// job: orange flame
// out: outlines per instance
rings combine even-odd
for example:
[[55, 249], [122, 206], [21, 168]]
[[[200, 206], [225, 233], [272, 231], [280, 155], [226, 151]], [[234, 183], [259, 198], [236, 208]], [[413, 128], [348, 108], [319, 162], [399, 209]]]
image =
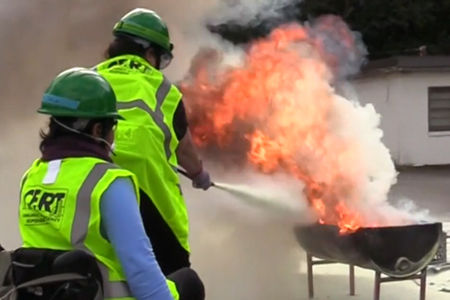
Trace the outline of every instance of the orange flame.
[[[360, 161], [359, 149], [356, 143], [336, 133], [332, 111], [336, 100], [336, 96], [330, 82], [332, 75], [329, 67], [323, 58], [321, 44], [312, 39], [306, 29], [298, 25], [291, 25], [275, 29], [267, 38], [254, 42], [246, 53], [243, 66], [224, 69], [220, 69], [222, 58], [218, 50], [204, 49], [194, 60], [190, 71], [191, 77], [180, 83], [185, 98], [192, 131], [196, 144], [205, 149], [214, 149], [216, 156], [232, 153], [264, 173], [285, 172], [293, 176], [306, 184], [305, 193], [310, 204], [316, 212], [320, 223], [337, 225], [342, 233], [356, 231], [364, 222], [355, 207], [361, 197], [358, 177], [365, 166]], [[350, 39], [346, 36], [345, 43], [351, 43]]]

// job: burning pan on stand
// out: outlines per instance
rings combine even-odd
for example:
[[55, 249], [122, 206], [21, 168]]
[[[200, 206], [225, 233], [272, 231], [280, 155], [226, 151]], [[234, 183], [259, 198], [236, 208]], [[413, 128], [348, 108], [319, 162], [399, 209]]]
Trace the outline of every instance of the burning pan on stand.
[[328, 260], [344, 263], [378, 271], [394, 278], [404, 278], [414, 275], [426, 267], [436, 255], [440, 242], [442, 230], [442, 223], [429, 223], [404, 226], [361, 228], [352, 233], [340, 234], [337, 226], [318, 224], [304, 226], [300, 225], [295, 228], [295, 234], [299, 243], [306, 252], [316, 257]]

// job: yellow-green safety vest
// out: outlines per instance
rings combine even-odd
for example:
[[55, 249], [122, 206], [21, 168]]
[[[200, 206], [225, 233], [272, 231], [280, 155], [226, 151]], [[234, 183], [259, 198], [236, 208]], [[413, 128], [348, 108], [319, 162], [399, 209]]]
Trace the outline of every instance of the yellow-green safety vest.
[[185, 202], [182, 196], [176, 166], [178, 165], [176, 151], [179, 142], [176, 136], [173, 126], [173, 119], [175, 111], [181, 100], [182, 94], [161, 72], [153, 67], [143, 58], [133, 55], [122, 55], [105, 61], [94, 67], [111, 85], [117, 97], [119, 112], [126, 120], [120, 120], [115, 135], [115, 150], [116, 154], [113, 158], [114, 162], [122, 167], [131, 171], [137, 175], [139, 186], [151, 199], [161, 215], [179, 241], [180, 245], [189, 252], [190, 248], [188, 240], [189, 228], [188, 216]]
[[[40, 248], [69, 251], [75, 249], [80, 249], [86, 251], [95, 257], [103, 279], [103, 291], [105, 299], [113, 299], [130, 300], [134, 299], [130, 291], [121, 265], [110, 242], [104, 237], [100, 231], [101, 226], [100, 201], [103, 194], [114, 180], [120, 177], [129, 177], [133, 182], [137, 191], [137, 181], [134, 174], [113, 164], [100, 159], [87, 157], [69, 158], [47, 162], [37, 159], [23, 176], [20, 195], [19, 224], [24, 248]], [[175, 299], [179, 299], [174, 282], [166, 281]]]

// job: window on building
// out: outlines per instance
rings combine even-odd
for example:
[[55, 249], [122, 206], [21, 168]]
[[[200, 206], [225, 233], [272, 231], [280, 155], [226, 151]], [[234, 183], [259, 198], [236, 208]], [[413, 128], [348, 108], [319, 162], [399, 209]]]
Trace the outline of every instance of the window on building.
[[428, 87], [428, 128], [429, 132], [450, 131], [450, 86], [443, 87]]

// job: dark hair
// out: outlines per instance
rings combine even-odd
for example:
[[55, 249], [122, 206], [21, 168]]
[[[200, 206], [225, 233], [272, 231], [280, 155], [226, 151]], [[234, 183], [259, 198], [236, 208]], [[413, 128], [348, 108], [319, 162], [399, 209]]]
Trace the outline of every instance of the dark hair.
[[[68, 130], [55, 122], [54, 118], [59, 122], [71, 128], [76, 120], [79, 118], [69, 117], [51, 117], [49, 123], [47, 131], [41, 129], [39, 133], [41, 140], [39, 148], [42, 153], [49, 142], [58, 138], [62, 136], [75, 136], [90, 139], [84, 136]], [[92, 128], [96, 123], [100, 123], [102, 126], [102, 138], [105, 138], [109, 132], [113, 127], [115, 123], [115, 120], [111, 118], [98, 118], [96, 119], [91, 119], [87, 124], [83, 130], [79, 130], [80, 132], [88, 134], [92, 134]]]
[[139, 56], [144, 57], [147, 49], [143, 46], [135, 42], [134, 42], [132, 38], [125, 35], [119, 35], [110, 43], [104, 54], [105, 58], [112, 58], [118, 56], [127, 54], [131, 54]]
[[166, 51], [161, 47], [157, 45], [150, 43], [150, 47], [145, 47], [140, 44], [135, 42], [131, 36], [123, 35], [118, 35], [108, 46], [104, 53], [104, 57], [107, 59], [122, 55], [130, 54], [139, 56], [145, 58], [145, 54], [148, 49], [153, 52], [159, 62], [160, 56]]

